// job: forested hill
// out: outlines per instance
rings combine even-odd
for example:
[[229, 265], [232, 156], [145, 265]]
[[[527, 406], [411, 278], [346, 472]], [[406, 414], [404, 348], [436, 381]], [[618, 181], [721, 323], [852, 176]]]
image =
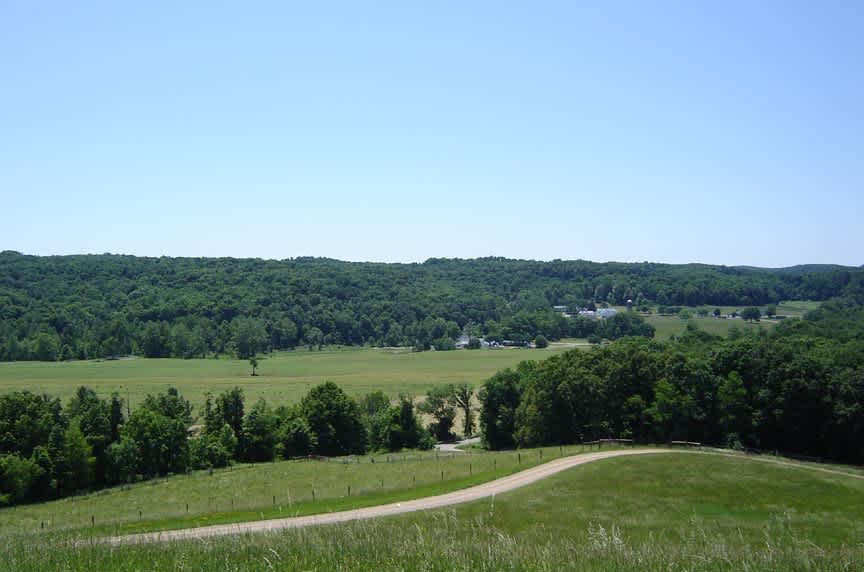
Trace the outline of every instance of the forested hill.
[[482, 405], [480, 423], [485, 443], [489, 448], [534, 447], [589, 441], [606, 437], [632, 438], [638, 442], [694, 441], [734, 448], [751, 448], [824, 458], [847, 463], [864, 464], [864, 285], [859, 278], [851, 283], [842, 297], [830, 300], [801, 320], [786, 320], [769, 334], [764, 330], [720, 339], [696, 328], [664, 343], [633, 336], [590, 351], [573, 350], [538, 362], [523, 362], [488, 379], [479, 395]]
[[431, 259], [420, 265], [348, 262], [317, 258], [274, 260], [218, 258], [152, 258], [116, 255], [32, 256], [7, 251], [0, 253], [0, 359], [86, 358], [137, 351], [149, 355], [196, 355], [229, 351], [239, 329], [263, 334], [253, 342], [263, 349], [292, 347], [304, 343], [404, 345], [452, 337], [467, 325], [478, 335], [487, 334], [555, 337], [566, 334], [566, 324], [550, 309], [554, 305], [583, 306], [591, 302], [679, 305], [759, 305], [786, 299], [825, 299], [838, 295], [861, 268], [819, 265], [780, 269], [641, 263], [598, 263], [586, 261], [529, 261], [492, 258], [470, 260]]

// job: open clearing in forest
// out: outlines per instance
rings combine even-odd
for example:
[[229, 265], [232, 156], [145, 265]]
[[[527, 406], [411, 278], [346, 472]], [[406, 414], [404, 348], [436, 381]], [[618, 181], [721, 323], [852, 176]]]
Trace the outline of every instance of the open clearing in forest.
[[[776, 326], [782, 320], [765, 318], [758, 322], [750, 322], [740, 319], [714, 318], [711, 314], [716, 306], [703, 306], [701, 307], [683, 307], [693, 315], [690, 319], [682, 319], [677, 315], [659, 315], [655, 313], [643, 316], [647, 322], [655, 327], [655, 339], [666, 340], [675, 335], [682, 335], [686, 330], [688, 322], [693, 322], [702, 330], [714, 335], [728, 336], [731, 331], [736, 328], [742, 333], [755, 330], [769, 330]], [[786, 318], [800, 318], [809, 311], [817, 308], [821, 302], [803, 301], [784, 301], [777, 305], [777, 314]], [[718, 306], [724, 316], [741, 310], [744, 306]], [[704, 317], [697, 315], [701, 308], [710, 314]], [[616, 307], [620, 311], [626, 311], [625, 307]], [[654, 307], [652, 311], [656, 312], [658, 307]]]
[[[587, 349], [589, 345], [585, 339], [565, 339], [541, 350], [522, 348], [413, 352], [408, 348], [385, 349], [348, 347], [311, 351], [304, 348], [288, 352], [276, 352], [262, 358], [258, 376], [252, 378], [247, 360], [228, 359], [156, 359], [140, 358], [60, 362], [32, 362], [0, 363], [0, 393], [23, 389], [58, 396], [66, 402], [78, 386], [87, 385], [105, 397], [116, 391], [131, 402], [133, 408], [149, 393], [160, 392], [174, 385], [198, 409], [207, 391], [217, 394], [236, 385], [243, 387], [249, 404], [263, 396], [272, 404], [294, 403], [313, 386], [324, 381], [333, 381], [354, 397], [380, 389], [392, 397], [400, 393], [423, 396], [432, 386], [449, 383], [468, 383], [476, 387], [500, 369], [511, 367], [524, 360], [540, 360], [573, 348]], [[693, 321], [702, 329], [712, 334], [726, 335], [733, 326], [742, 330], [772, 327], [777, 323], [771, 320], [749, 325], [745, 321], [695, 317]], [[645, 319], [656, 328], [656, 339], [662, 340], [685, 332], [687, 321], [677, 317], [652, 314]], [[818, 306], [817, 302], [789, 301], [778, 305], [778, 313], [794, 317]], [[736, 308], [720, 307], [725, 313]]]
[[217, 394], [236, 385], [243, 388], [250, 407], [260, 396], [275, 405], [297, 402], [312, 386], [331, 380], [356, 397], [379, 389], [393, 397], [402, 392], [422, 396], [433, 386], [449, 383], [468, 383], [476, 387], [499, 370], [528, 359], [539, 360], [572, 348], [572, 344], [557, 344], [544, 350], [512, 349], [413, 352], [407, 349], [347, 348], [318, 351], [299, 350], [270, 354], [260, 360], [259, 376], [251, 377], [248, 361], [232, 359], [150, 359], [146, 358], [61, 362], [21, 362], [0, 364], [0, 393], [24, 389], [61, 397], [65, 403], [79, 385], [91, 386], [100, 396], [108, 396], [115, 391], [130, 401], [133, 409], [149, 393], [160, 392], [174, 385], [198, 410], [207, 391]]

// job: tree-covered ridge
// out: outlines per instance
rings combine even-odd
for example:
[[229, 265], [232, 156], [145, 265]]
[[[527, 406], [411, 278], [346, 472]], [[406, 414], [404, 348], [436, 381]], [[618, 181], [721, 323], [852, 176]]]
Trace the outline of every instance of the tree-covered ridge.
[[493, 448], [571, 443], [609, 437], [631, 438], [639, 442], [697, 441], [716, 445], [773, 450], [864, 464], [864, 297], [859, 283], [845, 298], [830, 301], [804, 319], [786, 322], [771, 333], [762, 332], [723, 340], [692, 328], [684, 335], [665, 344], [638, 338], [625, 339], [589, 352], [571, 351], [541, 362], [524, 362], [514, 370], [501, 371], [485, 384], [480, 396], [483, 404], [480, 420], [486, 444]]
[[[277, 260], [217, 258], [152, 258], [116, 255], [30, 256], [8, 251], [0, 253], [0, 360], [90, 358], [134, 352], [146, 355], [192, 357], [231, 351], [243, 355], [267, 350], [326, 344], [444, 346], [462, 331], [491, 338], [528, 340], [540, 335], [551, 340], [571, 334], [571, 323], [551, 310], [554, 305], [622, 304], [629, 300], [667, 305], [758, 305], [788, 299], [825, 299], [839, 294], [861, 270], [833, 265], [772, 270], [701, 265], [567, 261], [544, 262], [490, 258], [472, 260], [431, 259], [421, 264], [356, 263], [317, 258]], [[250, 346], [245, 351], [237, 348], [238, 340]]]

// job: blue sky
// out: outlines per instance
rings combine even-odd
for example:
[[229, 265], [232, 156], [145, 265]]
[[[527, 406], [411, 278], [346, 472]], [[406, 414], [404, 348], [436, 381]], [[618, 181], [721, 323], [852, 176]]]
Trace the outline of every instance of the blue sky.
[[727, 1], [705, 2], [235, 2], [0, 2], [0, 248], [39, 254], [118, 252], [143, 255], [288, 257], [310, 255], [356, 260], [420, 261], [433, 256], [692, 262], [778, 266], [814, 262], [863, 264], [864, 223], [864, 2]]

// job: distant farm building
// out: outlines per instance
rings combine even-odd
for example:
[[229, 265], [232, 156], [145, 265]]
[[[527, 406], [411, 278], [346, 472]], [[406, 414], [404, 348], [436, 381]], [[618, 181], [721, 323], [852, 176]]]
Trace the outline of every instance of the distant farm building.
[[[457, 338], [455, 344], [456, 348], [463, 349], [468, 347], [471, 339], [469, 336], [463, 334]], [[490, 347], [490, 343], [483, 338], [479, 338], [480, 347], [487, 348], [485, 347]]]

